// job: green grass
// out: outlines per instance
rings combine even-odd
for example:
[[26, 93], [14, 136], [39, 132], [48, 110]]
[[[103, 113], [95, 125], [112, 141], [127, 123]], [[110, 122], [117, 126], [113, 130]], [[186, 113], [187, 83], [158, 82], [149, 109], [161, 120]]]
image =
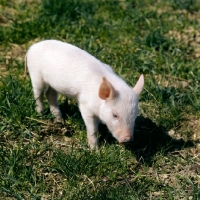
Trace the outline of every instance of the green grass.
[[[120, 1], [52, 0], [30, 1], [12, 1], [0, 0], [0, 199], [116, 199], [200, 199], [200, 193], [200, 92], [200, 19], [200, 3], [196, 0], [166, 0], [154, 1], [150, 0]], [[62, 95], [59, 99], [60, 106], [65, 117], [65, 125], [53, 123], [53, 117], [49, 111], [48, 103], [45, 101], [45, 113], [42, 117], [36, 113], [31, 84], [29, 77], [24, 77], [24, 57], [29, 46], [42, 39], [56, 39], [71, 43], [84, 49], [102, 61], [112, 66], [116, 72], [127, 81], [133, 87], [141, 73], [145, 75], [145, 87], [140, 98], [140, 112], [136, 121], [134, 142], [126, 146], [119, 145], [104, 126], [100, 126], [100, 150], [91, 152], [87, 147], [86, 130], [75, 100], [66, 99]]]

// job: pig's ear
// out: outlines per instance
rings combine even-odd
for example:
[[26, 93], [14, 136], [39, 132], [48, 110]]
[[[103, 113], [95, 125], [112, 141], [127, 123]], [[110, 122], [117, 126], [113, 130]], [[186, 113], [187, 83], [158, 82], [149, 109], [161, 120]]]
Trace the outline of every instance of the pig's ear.
[[114, 97], [116, 93], [116, 92], [111, 83], [104, 77], [103, 76], [102, 82], [99, 89], [99, 97], [104, 100], [109, 99], [115, 98]]
[[144, 86], [144, 78], [143, 74], [142, 74], [136, 84], [134, 88], [133, 89], [135, 93], [139, 96], [142, 91], [142, 90]]

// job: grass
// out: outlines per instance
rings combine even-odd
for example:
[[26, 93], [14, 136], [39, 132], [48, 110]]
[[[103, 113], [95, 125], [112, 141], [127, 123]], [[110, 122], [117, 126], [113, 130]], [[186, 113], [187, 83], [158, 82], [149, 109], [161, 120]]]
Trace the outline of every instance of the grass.
[[[194, 0], [140, 1], [107, 1], [65, 0], [12, 1], [0, 0], [0, 136], [0, 199], [125, 199], [200, 199], [200, 193], [200, 67], [200, 30], [200, 3]], [[36, 113], [31, 84], [29, 77], [24, 77], [24, 57], [29, 45], [44, 39], [56, 39], [71, 43], [80, 47], [104, 62], [112, 66], [117, 73], [133, 86], [141, 73], [145, 74], [145, 87], [140, 98], [140, 111], [136, 122], [134, 143], [122, 147], [112, 137], [104, 125], [100, 126], [100, 149], [96, 152], [90, 151], [87, 146], [86, 130], [75, 100], [60, 97], [59, 101], [62, 111], [65, 116], [65, 126], [53, 123], [53, 117], [49, 112], [48, 105], [45, 101], [45, 115], [41, 116]]]

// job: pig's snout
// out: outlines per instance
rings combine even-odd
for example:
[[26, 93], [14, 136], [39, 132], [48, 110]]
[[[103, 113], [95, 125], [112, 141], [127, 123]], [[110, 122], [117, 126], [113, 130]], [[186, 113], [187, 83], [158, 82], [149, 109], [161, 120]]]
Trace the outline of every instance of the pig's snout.
[[133, 136], [127, 136], [122, 138], [119, 140], [120, 145], [121, 144], [123, 144], [131, 142], [133, 140], [132, 137]]

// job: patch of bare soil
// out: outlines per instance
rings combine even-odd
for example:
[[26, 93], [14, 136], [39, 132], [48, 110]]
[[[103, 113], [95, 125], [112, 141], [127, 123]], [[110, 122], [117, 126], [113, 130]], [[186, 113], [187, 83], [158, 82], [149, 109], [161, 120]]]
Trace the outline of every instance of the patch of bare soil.
[[[192, 48], [192, 54], [195, 58], [199, 58], [200, 56], [200, 30], [195, 28], [194, 26], [189, 26], [191, 27], [186, 27], [183, 31], [171, 30], [169, 31], [168, 36], [177, 41], [186, 45], [188, 45], [188, 47]], [[158, 14], [169, 13], [173, 13], [169, 19], [171, 20], [175, 20], [177, 19], [172, 19], [177, 15], [175, 14], [181, 15], [188, 19], [189, 20], [193, 21], [195, 20], [198, 22], [200, 22], [200, 12], [195, 12], [191, 13], [183, 9], [177, 10], [173, 10], [172, 7], [168, 6], [164, 6], [161, 8], [156, 9], [156, 11]], [[155, 9], [155, 7], [151, 8], [154, 9]]]
[[[44, 142], [47, 144], [51, 144], [60, 149], [63, 149], [63, 151], [65, 150], [67, 146], [71, 146], [73, 144], [75, 148], [79, 148], [80, 146], [80, 142], [76, 141], [76, 139], [72, 137], [73, 134], [75, 129], [77, 128], [72, 129], [69, 124], [63, 124], [63, 123], [50, 120], [40, 120], [26, 117], [31, 121], [36, 121], [40, 123], [41, 124], [41, 128], [40, 132], [31, 132], [31, 133], [34, 137], [32, 138], [36, 138], [43, 143]], [[71, 122], [66, 122], [69, 123]]]
[[163, 75], [155, 75], [154, 77], [159, 85], [163, 85], [161, 86], [166, 87], [173, 86], [175, 89], [180, 88], [184, 88], [188, 87], [191, 82], [191, 80], [186, 80], [178, 77], [166, 75], [165, 76], [164, 78]]
[[6, 54], [6, 64], [8, 64], [9, 60], [13, 58], [15, 58], [19, 60], [19, 61], [23, 61], [26, 53], [26, 49], [25, 45], [23, 45], [11, 44], [10, 48], [11, 49], [7, 51]]
[[195, 141], [199, 141], [200, 143], [200, 118], [197, 116], [188, 116], [188, 120], [187, 118], [188, 124], [188, 128], [191, 130], [193, 130], [193, 138], [191, 138]]
[[16, 13], [17, 13], [16, 9], [15, 9], [12, 7], [7, 7], [0, 5], [0, 9], [1, 13], [0, 18], [0, 23], [2, 26], [6, 26], [10, 25], [11, 22], [12, 24], [12, 20], [11, 20]]
[[2, 62], [0, 62], [0, 74], [3, 75], [7, 74], [9, 73], [8, 68], [8, 65], [10, 69], [9, 70], [14, 70], [15, 64], [16, 66], [15, 61], [24, 62], [25, 56], [28, 49], [31, 45], [39, 41], [39, 39], [34, 39], [36, 40], [31, 41], [27, 44], [17, 45], [19, 44], [13, 44], [13, 43], [6, 47], [7, 48], [0, 47], [0, 57], [3, 57]]
[[0, 57], [2, 57], [2, 61], [0, 63], [0, 73], [1, 75], [5, 75], [10, 73], [10, 70], [15, 70], [16, 62], [16, 61], [23, 62], [24, 60], [26, 49], [25, 45], [10, 44], [9, 46], [3, 49], [1, 46], [0, 53]]
[[192, 48], [192, 54], [195, 58], [199, 58], [200, 56], [200, 30], [196, 30], [193, 26], [189, 27], [180, 32], [181, 31], [177, 31], [173, 30], [169, 31], [169, 37], [177, 39], [175, 40], [183, 44], [187, 45], [189, 49]]

